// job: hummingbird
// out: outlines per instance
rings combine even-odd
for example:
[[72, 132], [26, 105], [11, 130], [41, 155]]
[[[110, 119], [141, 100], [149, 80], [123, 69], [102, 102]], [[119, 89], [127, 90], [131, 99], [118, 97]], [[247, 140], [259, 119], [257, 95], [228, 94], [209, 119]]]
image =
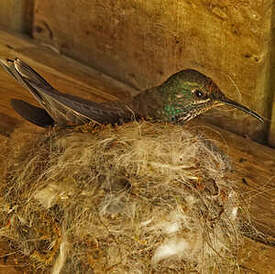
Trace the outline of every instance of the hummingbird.
[[180, 122], [186, 122], [211, 109], [223, 105], [229, 105], [257, 118], [261, 122], [265, 121], [260, 115], [243, 105], [236, 102], [225, 96], [219, 88], [210, 78], [199, 72], [191, 69], [183, 70], [171, 76], [162, 84], [144, 91], [137, 95], [128, 99], [98, 103], [60, 92], [53, 87], [41, 76], [28, 65], [19, 58], [12, 59], [0, 60], [0, 65], [14, 78], [33, 95], [36, 100], [40, 103], [41, 107], [34, 106], [24, 101], [16, 99], [11, 99], [11, 104], [14, 110], [25, 119], [34, 124], [41, 127], [59, 126], [60, 127], [68, 127], [81, 125], [87, 123], [91, 123], [96, 125], [109, 124], [120, 124], [138, 119], [153, 121]]

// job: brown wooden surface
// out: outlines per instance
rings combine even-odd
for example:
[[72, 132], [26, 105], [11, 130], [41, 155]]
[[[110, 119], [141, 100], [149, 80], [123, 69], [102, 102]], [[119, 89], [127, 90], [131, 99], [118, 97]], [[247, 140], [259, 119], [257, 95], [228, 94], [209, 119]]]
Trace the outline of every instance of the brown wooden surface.
[[[71, 59], [64, 57], [50, 49], [44, 46], [37, 45], [34, 41], [23, 36], [11, 34], [0, 29], [0, 58], [9, 58], [20, 57], [40, 73], [53, 85], [58, 89], [63, 92], [72, 94], [98, 102], [106, 100], [113, 100], [119, 97], [124, 97], [131, 93], [135, 93], [135, 90], [103, 74], [76, 62]], [[35, 104], [36, 102], [31, 95], [14, 80], [4, 70], [0, 69], [0, 77], [1, 81], [0, 90], [0, 132], [8, 134], [23, 120], [14, 112], [9, 103], [11, 98], [18, 98]]]
[[275, 4], [274, 7], [273, 17], [272, 24], [272, 30], [273, 38], [271, 42], [271, 48], [273, 49], [271, 53], [270, 75], [270, 82], [269, 82], [271, 90], [273, 91], [273, 98], [270, 98], [271, 104], [270, 102], [271, 110], [271, 120], [269, 132], [269, 145], [273, 146], [275, 149]]
[[12, 31], [14, 31], [22, 33], [27, 33], [31, 34], [32, 29], [33, 11], [34, 4], [34, 0], [1, 0], [0, 5], [0, 25], [5, 27]]
[[14, 274], [31, 273], [30, 270], [26, 264], [22, 259], [23, 258], [19, 259], [20, 254], [17, 254], [9, 249], [8, 243], [5, 241], [0, 240], [0, 274]]
[[247, 274], [275, 274], [275, 248], [259, 243], [257, 243], [249, 239], [245, 239], [244, 243], [244, 247], [243, 247], [238, 255], [239, 259], [238, 261], [240, 265], [240, 273]]
[[270, 146], [274, 147], [275, 149], [275, 96], [274, 96], [272, 108], [272, 113], [270, 125], [268, 141]]
[[[271, 119], [269, 131], [268, 140], [268, 144], [273, 147], [275, 148], [275, 91], [274, 93], [273, 98], [271, 106]], [[274, 85], [271, 86], [275, 89], [275, 78], [274, 81]], [[272, 70], [275, 74], [275, 62], [274, 65], [274, 70]], [[275, 60], [275, 55], [274, 57], [274, 62]], [[275, 43], [274, 44], [275, 46]]]
[[[274, 197], [275, 151], [272, 149], [253, 142], [247, 138], [243, 138], [227, 131], [216, 128], [197, 121], [193, 121], [188, 125], [201, 134], [206, 134], [232, 158], [233, 166], [233, 172], [229, 177], [236, 181], [236, 186], [243, 195], [245, 203], [251, 206], [252, 222], [266, 235], [262, 239], [274, 244], [275, 219], [274, 212]], [[101, 74], [68, 58], [63, 57], [47, 48], [39, 46], [31, 41], [23, 37], [16, 36], [0, 31], [0, 53], [1, 57], [13, 57], [18, 56], [28, 62], [44, 76], [56, 87], [63, 91], [93, 100], [100, 101], [108, 99], [113, 99], [120, 96], [125, 96], [129, 93], [136, 92], [123, 84]], [[33, 98], [23, 89], [6, 73], [0, 70], [0, 113], [7, 119], [12, 119], [6, 122], [1, 119], [1, 123], [4, 123], [11, 133], [14, 125], [19, 126], [22, 120], [9, 106], [9, 98], [14, 97], [24, 99], [33, 103]], [[251, 269], [259, 273], [272, 273], [274, 253], [274, 248], [252, 241], [246, 245], [241, 257], [241, 264], [246, 268]], [[21, 130], [35, 130], [36, 127], [32, 126], [28, 123], [28, 127]], [[251, 273], [243, 271], [242, 273]], [[267, 262], [271, 260], [269, 264]]]
[[[144, 0], [108, 0], [104, 1], [68, 0], [36, 0], [35, 7], [33, 35], [36, 39], [52, 45], [62, 52], [124, 82], [142, 90], [159, 84], [172, 74], [185, 68], [194, 68], [206, 74], [215, 80], [227, 95], [248, 106], [268, 119], [270, 114], [269, 103], [271, 91], [266, 83], [268, 79], [269, 57], [269, 44], [271, 37], [270, 29], [273, 0], [251, 0], [245, 1], [227, 0], [184, 0], [180, 1], [172, 0], [156, 0], [152, 1]], [[243, 135], [247, 135], [259, 141], [264, 141], [267, 128], [254, 119], [239, 111], [221, 111], [205, 114], [207, 120], [222, 127]]]

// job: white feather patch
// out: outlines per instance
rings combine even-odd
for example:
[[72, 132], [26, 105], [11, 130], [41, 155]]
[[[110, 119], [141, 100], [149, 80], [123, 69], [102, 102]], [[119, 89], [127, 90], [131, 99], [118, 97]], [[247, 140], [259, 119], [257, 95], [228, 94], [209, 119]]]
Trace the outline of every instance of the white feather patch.
[[152, 263], [155, 264], [164, 259], [168, 258], [172, 256], [177, 256], [181, 257], [185, 255], [184, 253], [190, 248], [190, 247], [186, 240], [181, 238], [182, 239], [177, 238], [175, 239], [171, 239], [169, 240], [165, 243], [159, 246], [156, 250], [152, 258]]

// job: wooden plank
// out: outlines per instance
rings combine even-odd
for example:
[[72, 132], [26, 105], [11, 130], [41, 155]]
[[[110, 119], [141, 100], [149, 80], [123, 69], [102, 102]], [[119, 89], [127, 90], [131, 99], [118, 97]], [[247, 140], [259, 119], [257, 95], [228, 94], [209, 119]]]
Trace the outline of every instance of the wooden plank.
[[[194, 68], [213, 78], [227, 95], [248, 106], [268, 119], [270, 112], [269, 108], [270, 90], [266, 84], [268, 79], [270, 30], [272, 7], [273, 0], [224, 1], [216, 0], [173, 1], [169, 0], [156, 0], [152, 1], [142, 0], [135, 1], [129, 0], [84, 1], [74, 0], [69, 1], [63, 0], [36, 0], [35, 7], [33, 36], [37, 39], [53, 46], [62, 52], [113, 77], [139, 89], [143, 90], [161, 83], [169, 76], [185, 68]], [[226, 108], [219, 111], [214, 111], [205, 115], [207, 120], [224, 128], [259, 141], [266, 141], [267, 128], [254, 119], [239, 111], [230, 111]], [[52, 11], [59, 16], [51, 16]]]
[[272, 91], [273, 89], [273, 97], [272, 99], [272, 94], [270, 99], [271, 105], [271, 119], [269, 131], [269, 139], [268, 137], [269, 144], [270, 146], [275, 147], [275, 76], [274, 78], [275, 72], [275, 5], [272, 19], [272, 30], [273, 38], [271, 42], [271, 46], [270, 47], [272, 51], [271, 54], [271, 60], [270, 79], [270, 87]]
[[8, 136], [12, 133], [13, 129], [19, 125], [20, 124], [20, 120], [17, 119], [9, 116], [5, 113], [0, 113], [0, 135]]
[[272, 114], [271, 119], [269, 132], [269, 136], [268, 141], [269, 141], [269, 145], [275, 148], [275, 95], [274, 98], [272, 108]]
[[[22, 258], [19, 262], [18, 258], [18, 254], [15, 253], [10, 251], [8, 243], [4, 241], [1, 241], [0, 244], [0, 274], [15, 274], [30, 273], [31, 269], [27, 265], [22, 262]], [[10, 254], [10, 257], [9, 255], [5, 256], [5, 254]]]
[[258, 274], [264, 273], [265, 274], [274, 274], [275, 266], [275, 248], [259, 243], [257, 243], [249, 239], [245, 239], [244, 246], [240, 251], [238, 255], [238, 262], [240, 266], [240, 273], [247, 274], [253, 273]]
[[22, 33], [27, 33], [31, 34], [32, 29], [33, 11], [34, 4], [34, 0], [1, 0], [0, 7], [0, 25], [1, 25], [12, 31], [14, 31]]
[[[78, 96], [84, 98], [99, 102], [107, 100], [113, 100], [122, 97], [128, 96], [129, 93], [134, 93], [137, 91], [126, 85], [90, 68], [80, 64], [53, 51], [47, 47], [38, 44], [24, 36], [11, 34], [0, 29], [0, 54], [1, 58], [9, 58], [20, 57], [33, 67], [58, 89], [63, 92], [73, 94]], [[15, 81], [6, 72], [1, 69], [0, 74], [1, 83], [0, 88], [0, 112], [9, 117], [1, 119], [0, 128], [8, 134], [12, 132], [13, 128], [19, 125], [22, 120], [12, 109], [9, 103], [11, 98], [16, 98], [28, 101], [37, 105], [37, 103], [30, 94]]]

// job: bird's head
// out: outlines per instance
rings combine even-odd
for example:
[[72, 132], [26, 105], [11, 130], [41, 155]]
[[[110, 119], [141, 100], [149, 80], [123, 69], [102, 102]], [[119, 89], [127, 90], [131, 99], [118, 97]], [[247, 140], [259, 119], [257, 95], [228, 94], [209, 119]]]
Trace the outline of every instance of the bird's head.
[[263, 122], [263, 118], [255, 112], [244, 106], [226, 97], [217, 86], [210, 78], [195, 70], [184, 70], [170, 77], [164, 84], [160, 86], [162, 94], [166, 97], [165, 101], [164, 112], [166, 117], [170, 120], [183, 121], [187, 121], [210, 109], [223, 105], [229, 105], [249, 114]]

